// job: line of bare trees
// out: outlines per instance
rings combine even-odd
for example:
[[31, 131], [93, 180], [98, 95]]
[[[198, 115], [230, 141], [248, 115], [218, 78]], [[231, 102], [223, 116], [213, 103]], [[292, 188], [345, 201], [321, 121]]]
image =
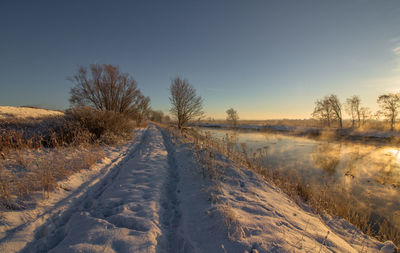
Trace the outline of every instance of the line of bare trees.
[[[74, 76], [67, 78], [76, 85], [70, 91], [71, 95], [70, 100], [71, 105], [75, 107], [89, 107], [101, 112], [112, 112], [135, 120], [138, 126], [143, 120], [148, 119], [158, 122], [169, 122], [169, 116], [164, 116], [163, 112], [151, 110], [150, 103], [150, 98], [142, 95], [141, 91], [137, 88], [137, 83], [129, 74], [121, 72], [118, 66], [107, 64], [92, 64], [88, 67], [80, 67]], [[188, 122], [203, 115], [203, 101], [201, 97], [197, 96], [195, 88], [189, 84], [188, 80], [177, 77], [172, 80], [170, 88], [171, 95], [170, 99], [172, 106], [170, 111], [177, 119], [179, 129], [183, 128]]]
[[[335, 122], [339, 128], [343, 128], [343, 116], [342, 109], [344, 108], [347, 113], [351, 118], [352, 122], [352, 128], [359, 127], [365, 124], [366, 120], [372, 116], [370, 108], [361, 106], [361, 101], [359, 97], [355, 95], [346, 99], [346, 103], [342, 104], [337, 96], [332, 94], [316, 101], [312, 116], [317, 119], [323, 122], [327, 127], [331, 127], [333, 122]], [[390, 93], [388, 94], [380, 95], [377, 100], [380, 110], [376, 114], [377, 117], [383, 116], [390, 124], [391, 131], [393, 132], [400, 107], [400, 93], [396, 94]]]
[[[121, 72], [118, 66], [106, 64], [93, 64], [88, 67], [80, 67], [75, 75], [69, 78], [75, 85], [71, 90], [71, 94], [70, 101], [73, 106], [88, 106], [100, 111], [109, 111], [124, 115], [135, 120], [138, 125], [145, 119], [150, 119], [161, 122], [164, 119], [170, 120], [164, 116], [162, 111], [152, 111], [150, 105], [150, 98], [143, 95], [137, 86], [137, 83], [129, 74]], [[315, 106], [312, 116], [317, 119], [321, 120], [326, 126], [331, 127], [334, 122], [339, 128], [343, 128], [343, 109], [351, 118], [352, 128], [361, 127], [372, 114], [369, 108], [361, 106], [361, 101], [359, 97], [355, 95], [349, 98], [342, 104], [336, 95], [332, 94], [319, 99], [315, 102]], [[170, 90], [171, 114], [177, 118], [177, 124], [179, 129], [183, 128], [188, 122], [203, 115], [203, 99], [196, 94], [196, 90], [187, 80], [177, 77], [172, 80]], [[378, 117], [383, 116], [390, 124], [391, 130], [394, 130], [396, 119], [398, 115], [400, 107], [400, 93], [396, 94], [391, 93], [380, 95], [377, 100], [380, 109], [377, 113]], [[236, 110], [230, 108], [226, 111], [228, 122], [236, 126], [239, 118]]]
[[165, 123], [169, 123], [171, 120], [169, 115], [164, 115], [164, 112], [161, 110], [152, 110], [150, 113], [149, 120], [154, 121], [152, 122]]

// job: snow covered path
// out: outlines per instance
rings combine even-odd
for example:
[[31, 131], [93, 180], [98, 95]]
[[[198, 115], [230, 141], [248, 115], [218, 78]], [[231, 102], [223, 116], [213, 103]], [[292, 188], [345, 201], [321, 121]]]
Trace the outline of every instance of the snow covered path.
[[[21, 250], [21, 245], [26, 245], [21, 252], [150, 252], [154, 252], [157, 244], [157, 240], [162, 232], [160, 222], [160, 206], [163, 190], [168, 178], [168, 157], [161, 132], [154, 126], [149, 126], [140, 138], [139, 142], [122, 160], [106, 173], [99, 182], [84, 190], [80, 198], [74, 201], [63, 203], [62, 208], [45, 216], [43, 224], [30, 224], [29, 229], [25, 227], [14, 229], [22, 231], [8, 231], [9, 235], [0, 240], [0, 251], [9, 252]], [[32, 234], [30, 243], [23, 242]]]
[[167, 154], [160, 131], [151, 125], [143, 135], [141, 142], [128, 160], [118, 168], [117, 172], [107, 177], [103, 186], [93, 192], [64, 224], [38, 240], [27, 245], [25, 252], [31, 252], [46, 251], [57, 252], [154, 252], [157, 244], [157, 238], [161, 235], [159, 214], [161, 194], [168, 174], [168, 165]]
[[76, 197], [69, 197], [57, 203], [55, 207], [29, 222], [0, 235], [0, 252], [160, 252], [164, 253], [181, 252], [361, 252], [378, 252], [384, 245], [362, 234], [355, 228], [342, 220], [328, 220], [324, 222], [316, 215], [303, 210], [277, 189], [253, 172], [236, 166], [222, 155], [215, 155], [213, 163], [221, 171], [219, 181], [202, 178], [202, 166], [195, 157], [191, 144], [177, 140], [165, 130], [150, 124], [131, 145], [129, 150], [106, 169], [102, 170], [96, 181], [86, 183], [69, 194]]

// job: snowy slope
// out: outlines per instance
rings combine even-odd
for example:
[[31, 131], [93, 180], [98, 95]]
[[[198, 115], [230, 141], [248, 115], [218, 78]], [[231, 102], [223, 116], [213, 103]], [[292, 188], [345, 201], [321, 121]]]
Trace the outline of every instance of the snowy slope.
[[[385, 245], [362, 234], [355, 228], [342, 220], [327, 219], [323, 221], [317, 216], [300, 208], [277, 189], [254, 173], [236, 166], [223, 156], [217, 155], [215, 165], [219, 167], [221, 173], [218, 181], [203, 178], [200, 165], [194, 156], [191, 145], [171, 137], [168, 132], [151, 124], [134, 143], [110, 164], [101, 169], [81, 187], [72, 187], [69, 195], [55, 203], [54, 207], [48, 206], [36, 211], [36, 215], [24, 225], [12, 226], [2, 230], [0, 237], [0, 252], [183, 252], [379, 252]], [[387, 242], [386, 249], [390, 249], [393, 245]]]
[[[175, 157], [177, 169], [180, 175], [178, 200], [182, 218], [178, 230], [180, 234], [185, 235], [185, 240], [192, 250], [187, 252], [343, 252], [379, 252], [385, 245], [361, 233], [358, 229], [341, 219], [328, 219], [322, 221], [320, 217], [299, 207], [284, 194], [253, 172], [236, 166], [225, 157], [221, 155], [217, 155], [214, 162], [216, 167], [220, 167], [221, 179], [217, 182], [199, 178], [201, 169], [194, 156], [189, 144], [184, 144], [173, 145], [166, 142]], [[385, 247], [392, 253], [394, 245], [389, 241]]]
[[63, 115], [63, 113], [59, 111], [48, 110], [44, 109], [37, 108], [23, 107], [1, 106], [0, 107], [0, 119], [5, 118], [36, 118], [54, 116], [59, 116]]

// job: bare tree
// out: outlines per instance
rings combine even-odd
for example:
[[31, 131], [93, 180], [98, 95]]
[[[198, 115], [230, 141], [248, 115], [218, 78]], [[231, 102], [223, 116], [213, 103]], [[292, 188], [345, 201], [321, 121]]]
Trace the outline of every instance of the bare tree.
[[151, 111], [150, 103], [150, 99], [149, 97], [145, 97], [141, 95], [140, 95], [131, 108], [131, 114], [132, 116], [135, 120], [137, 125], [139, 126], [142, 122], [144, 119], [148, 117]]
[[381, 108], [381, 113], [389, 120], [391, 128], [391, 131], [393, 131], [395, 126], [396, 117], [397, 117], [400, 106], [400, 93], [396, 94], [390, 93], [391, 94], [386, 94], [378, 96], [377, 102]]
[[358, 128], [361, 124], [361, 117], [360, 104], [361, 102], [359, 97], [355, 95], [346, 100], [346, 110], [348, 113], [352, 118], [352, 128], [354, 128], [356, 119], [357, 119], [358, 123]]
[[334, 114], [334, 119], [335, 117], [337, 121], [338, 119], [339, 127], [341, 128], [343, 127], [342, 116], [342, 106], [337, 96], [333, 94], [331, 95], [330, 95], [328, 99], [330, 104], [331, 104], [332, 110]]
[[167, 123], [168, 124], [169, 124], [171, 120], [169, 115], [165, 115], [163, 118], [163, 122]]
[[227, 115], [227, 118], [226, 119], [230, 125], [231, 124], [234, 127], [238, 126], [237, 125], [237, 124], [239, 117], [237, 111], [232, 108], [231, 108], [226, 111]]
[[368, 118], [370, 118], [372, 114], [370, 109], [367, 107], [361, 107], [360, 109], [360, 113], [362, 121], [361, 120], [362, 125], [366, 125], [365, 124]]
[[196, 90], [187, 80], [177, 77], [173, 79], [170, 88], [171, 95], [170, 97], [170, 101], [172, 105], [170, 112], [177, 118], [178, 124], [178, 128], [180, 129], [190, 121], [194, 119], [203, 115], [202, 106], [203, 101], [201, 97], [196, 95]]
[[328, 97], [324, 97], [324, 98], [315, 102], [315, 106], [314, 110], [312, 114], [313, 117], [318, 119], [324, 122], [325, 121], [328, 127], [330, 127], [331, 121], [331, 120], [333, 117], [333, 111]]
[[137, 83], [129, 74], [120, 72], [119, 67], [113, 65], [101, 64], [91, 64], [88, 71], [88, 69], [84, 67], [80, 67], [77, 73], [68, 79], [76, 84], [71, 90], [71, 95], [70, 100], [71, 104], [80, 106], [84, 105], [93, 107], [98, 110], [105, 110], [123, 113], [129, 110], [130, 108], [136, 101], [140, 95], [140, 91], [137, 87]]
[[164, 115], [163, 111], [160, 110], [156, 111], [152, 110], [150, 114], [151, 114], [150, 119], [151, 120], [155, 122], [157, 122], [162, 123], [164, 116]]

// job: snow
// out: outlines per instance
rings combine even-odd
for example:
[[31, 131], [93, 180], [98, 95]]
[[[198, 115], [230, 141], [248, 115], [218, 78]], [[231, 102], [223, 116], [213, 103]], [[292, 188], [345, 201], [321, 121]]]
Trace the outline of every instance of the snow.
[[63, 112], [44, 109], [37, 108], [23, 107], [1, 106], [0, 107], [0, 119], [15, 118], [37, 118], [53, 116], [60, 116], [64, 114]]
[[145, 252], [154, 251], [157, 244], [157, 238], [160, 234], [159, 223], [159, 206], [161, 190], [166, 176], [167, 156], [160, 132], [150, 130], [145, 132], [143, 138], [136, 151], [132, 153], [133, 157], [122, 164], [113, 175], [107, 177], [105, 183], [96, 191], [92, 192], [80, 207], [76, 209], [65, 225], [59, 227], [50, 234], [27, 246], [34, 251], [67, 252], [80, 252], [84, 251], [99, 252], [109, 251], [138, 252]]
[[396, 248], [393, 244], [392, 242], [388, 241], [386, 241], [380, 251], [382, 253], [390, 253], [397, 252], [396, 249]]
[[131, 143], [107, 151], [107, 156], [101, 162], [96, 164], [89, 170], [84, 170], [69, 177], [69, 179], [58, 183], [63, 186], [49, 196], [51, 197], [43, 201], [34, 209], [21, 211], [5, 212], [0, 213], [0, 252], [17, 252], [26, 246], [26, 244], [34, 239], [38, 230], [43, 229], [47, 227], [46, 222], [64, 214], [66, 217], [75, 211], [74, 207], [78, 205], [87, 197], [88, 192], [95, 190], [106, 177], [117, 167], [119, 163], [125, 160], [132, 151], [138, 144], [142, 135], [143, 130], [140, 129], [135, 131], [135, 140]]
[[220, 169], [219, 180], [211, 180], [202, 176], [202, 167], [196, 159], [191, 144], [171, 137], [167, 131], [154, 125], [150, 125], [147, 129], [137, 132], [135, 141], [110, 155], [110, 160], [97, 165], [89, 172], [77, 173], [64, 183], [72, 190], [53, 194], [49, 202], [33, 210], [6, 213], [0, 234], [0, 252], [202, 252], [380, 252], [392, 252], [395, 248], [391, 242], [382, 243], [363, 234], [357, 229], [342, 219], [327, 217], [322, 218], [300, 207], [273, 185], [253, 172], [235, 165], [222, 155], [215, 155], [214, 165]]

